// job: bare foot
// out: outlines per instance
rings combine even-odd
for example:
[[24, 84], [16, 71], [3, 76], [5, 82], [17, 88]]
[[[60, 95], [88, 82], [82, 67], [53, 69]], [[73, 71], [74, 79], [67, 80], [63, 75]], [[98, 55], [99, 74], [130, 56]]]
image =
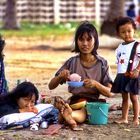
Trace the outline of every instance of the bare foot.
[[66, 105], [63, 107], [62, 106], [61, 113], [64, 119], [70, 126], [73, 130], [77, 127], [77, 124], [75, 120], [73, 119], [71, 113], [72, 115], [72, 110], [68, 104], [64, 104]]
[[120, 120], [116, 120], [115, 123], [120, 124], [128, 124], [128, 120], [122, 119], [118, 119]]
[[62, 97], [59, 96], [55, 96], [54, 99], [54, 106], [61, 111], [64, 106], [65, 108], [66, 104]]
[[137, 126], [139, 125], [139, 120], [133, 120], [133, 124]]

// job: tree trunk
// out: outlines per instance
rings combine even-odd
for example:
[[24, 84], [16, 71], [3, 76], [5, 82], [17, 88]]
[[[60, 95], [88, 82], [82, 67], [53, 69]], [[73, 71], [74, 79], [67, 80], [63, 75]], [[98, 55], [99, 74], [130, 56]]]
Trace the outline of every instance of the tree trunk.
[[20, 25], [19, 27], [19, 24], [17, 20], [16, 13], [16, 0], [7, 0], [6, 3], [6, 7], [4, 20], [4, 24], [3, 28], [6, 29], [19, 29]]
[[124, 6], [125, 2], [124, 4], [125, 1], [123, 0], [111, 0], [109, 9], [108, 10], [107, 16], [106, 17], [101, 26], [101, 34], [106, 34], [112, 36], [116, 36], [116, 32], [115, 28], [116, 20], [120, 17], [124, 16]]

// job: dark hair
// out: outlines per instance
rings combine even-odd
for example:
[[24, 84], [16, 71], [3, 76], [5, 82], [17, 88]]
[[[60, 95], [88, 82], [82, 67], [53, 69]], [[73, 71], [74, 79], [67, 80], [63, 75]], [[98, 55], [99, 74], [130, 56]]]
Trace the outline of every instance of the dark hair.
[[96, 29], [92, 24], [87, 21], [85, 21], [81, 23], [78, 27], [76, 31], [74, 40], [75, 46], [74, 50], [72, 51], [77, 53], [80, 52], [78, 45], [77, 41], [78, 43], [78, 38], [83, 36], [84, 33], [86, 33], [90, 36], [93, 36], [95, 40], [94, 49], [93, 47], [92, 54], [96, 55], [94, 54], [97, 54], [97, 50], [99, 45], [98, 34]]
[[136, 25], [133, 19], [129, 17], [122, 17], [118, 19], [116, 25], [116, 30], [118, 34], [120, 26], [124, 25], [129, 23], [132, 24], [133, 27], [136, 31]]
[[27, 81], [23, 82], [18, 85], [17, 86], [16, 88], [12, 90], [9, 94], [9, 98], [12, 98], [10, 99], [16, 102], [16, 100], [22, 97], [33, 97], [31, 96], [35, 95], [35, 102], [36, 104], [39, 97], [39, 94], [37, 89], [33, 83], [29, 82], [25, 82]]
[[130, 4], [129, 9], [134, 9], [135, 8], [135, 4]]

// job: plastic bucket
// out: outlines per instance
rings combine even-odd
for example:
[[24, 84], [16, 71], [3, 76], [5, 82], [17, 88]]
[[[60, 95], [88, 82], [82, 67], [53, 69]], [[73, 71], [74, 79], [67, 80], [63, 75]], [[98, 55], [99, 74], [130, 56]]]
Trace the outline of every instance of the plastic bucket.
[[88, 120], [89, 124], [93, 124], [102, 125], [107, 124], [108, 120], [108, 113], [109, 105], [108, 103], [98, 102], [87, 102], [86, 107], [88, 118]]

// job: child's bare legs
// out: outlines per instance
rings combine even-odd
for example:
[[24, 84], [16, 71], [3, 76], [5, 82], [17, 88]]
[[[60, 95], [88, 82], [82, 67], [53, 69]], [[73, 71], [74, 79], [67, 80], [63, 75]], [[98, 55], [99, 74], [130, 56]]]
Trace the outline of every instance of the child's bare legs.
[[72, 116], [76, 122], [81, 123], [83, 123], [86, 119], [86, 112], [85, 108], [82, 108], [78, 110], [74, 110], [72, 113]]
[[129, 103], [129, 98], [128, 93], [122, 93], [122, 115], [121, 119], [120, 119], [115, 122], [120, 124], [121, 123], [128, 123], [128, 117]]
[[133, 106], [133, 111], [134, 115], [133, 122], [135, 125], [139, 125], [139, 117], [138, 119], [139, 115], [139, 104], [138, 95], [136, 95], [130, 94], [130, 98]]

